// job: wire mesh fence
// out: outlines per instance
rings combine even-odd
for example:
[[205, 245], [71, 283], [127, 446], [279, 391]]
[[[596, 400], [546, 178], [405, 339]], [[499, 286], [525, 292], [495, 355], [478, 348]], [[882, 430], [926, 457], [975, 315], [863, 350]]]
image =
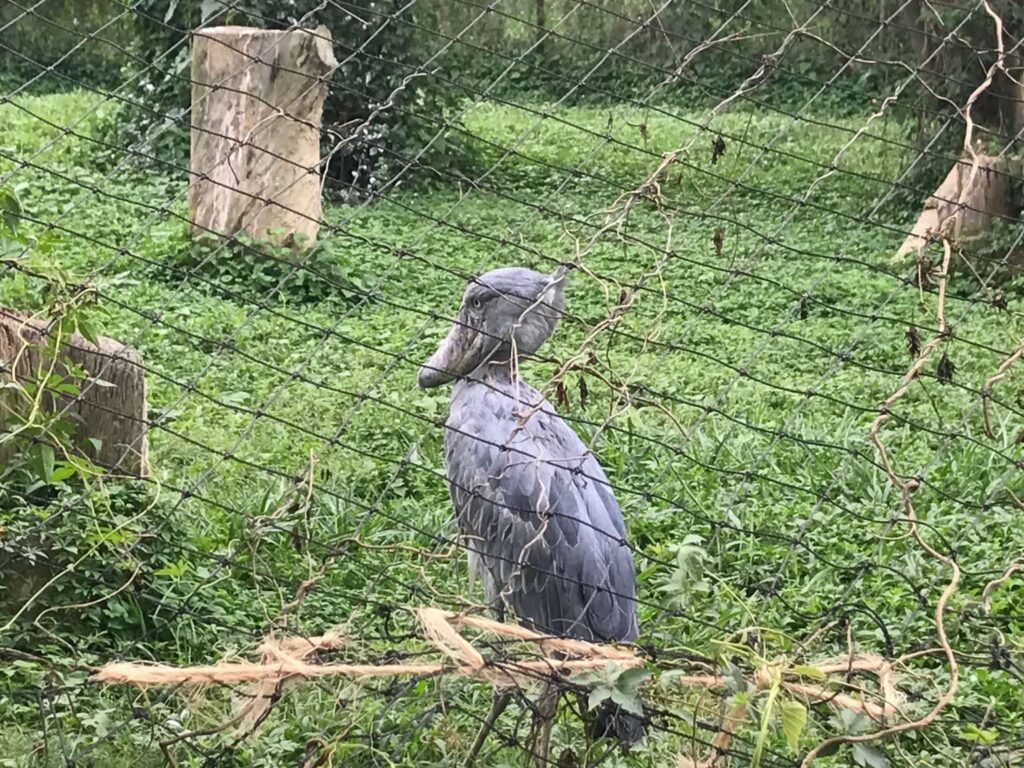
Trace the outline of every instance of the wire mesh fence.
[[[1024, 113], [1023, 14], [1012, 3], [622, 2], [243, 2], [12, 0], [0, 11], [0, 248], [0, 351], [3, 375], [0, 492], [0, 765], [28, 765], [490, 765], [1018, 765], [1024, 758], [1022, 635], [1022, 356], [1020, 187]], [[643, 726], [637, 744], [611, 738], [628, 724]]]

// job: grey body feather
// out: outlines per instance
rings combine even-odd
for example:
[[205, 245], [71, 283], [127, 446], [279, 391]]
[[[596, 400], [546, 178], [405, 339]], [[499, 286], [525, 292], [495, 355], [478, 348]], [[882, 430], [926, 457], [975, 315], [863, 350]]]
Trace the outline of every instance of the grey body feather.
[[602, 467], [575, 433], [533, 388], [506, 375], [507, 368], [498, 367], [492, 372], [459, 381], [453, 389], [444, 447], [451, 494], [459, 527], [469, 549], [470, 569], [481, 577], [487, 598], [498, 610], [511, 609], [520, 622], [540, 632], [594, 641], [634, 640], [638, 634], [635, 599], [635, 570], [620, 509], [612, 494]]

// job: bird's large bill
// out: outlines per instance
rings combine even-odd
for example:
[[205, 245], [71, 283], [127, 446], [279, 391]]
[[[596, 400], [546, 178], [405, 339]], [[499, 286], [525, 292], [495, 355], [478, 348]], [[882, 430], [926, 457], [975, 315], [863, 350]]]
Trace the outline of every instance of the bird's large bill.
[[439, 386], [459, 377], [469, 374], [485, 361], [497, 345], [497, 340], [491, 339], [471, 325], [467, 316], [461, 311], [448, 334], [434, 353], [419, 370], [418, 381], [420, 386], [426, 388]]

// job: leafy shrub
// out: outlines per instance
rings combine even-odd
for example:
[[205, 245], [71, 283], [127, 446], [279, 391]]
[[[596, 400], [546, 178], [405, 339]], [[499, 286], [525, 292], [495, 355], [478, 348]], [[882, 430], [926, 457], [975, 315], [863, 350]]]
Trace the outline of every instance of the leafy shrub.
[[[44, 616], [76, 627], [86, 647], [96, 638], [131, 637], [145, 631], [146, 617], [161, 601], [159, 594], [145, 593], [146, 581], [168, 556], [165, 550], [175, 538], [173, 510], [158, 509], [156, 498], [143, 483], [94, 482], [100, 471], [87, 457], [86, 445], [93, 441], [64, 409], [48, 407], [49, 398], [76, 398], [87, 374], [62, 353], [68, 335], [76, 331], [94, 343], [97, 335], [92, 291], [75, 285], [58, 265], [43, 263], [41, 294], [54, 321], [42, 347], [42, 362], [27, 376], [1, 366], [0, 465], [0, 625], [13, 630], [15, 639], [33, 637]], [[0, 187], [0, 255], [34, 241], [20, 229], [24, 205], [12, 189]], [[37, 640], [27, 639], [27, 645], [34, 650]]]
[[[5, 3], [0, 6], [0, 85], [7, 92], [32, 81], [32, 91], [60, 91], [70, 89], [73, 80], [101, 88], [112, 87], [119, 81], [124, 58], [122, 49], [127, 43], [130, 31], [129, 15], [122, 5], [101, 0], [45, 0], [31, 3]], [[46, 72], [47, 67], [53, 67], [53, 75]]]
[[[442, 41], [416, 32], [416, 24], [432, 24], [427, 17], [437, 12], [418, 6], [402, 11], [400, 24], [391, 18], [403, 7], [403, 3], [368, 0], [342, 4], [294, 0], [283, 14], [279, 3], [263, 0], [229, 4], [191, 0], [143, 0], [135, 20], [135, 49], [142, 63], [128, 66], [136, 77], [144, 107], [126, 115], [129, 137], [146, 141], [150, 152], [184, 165], [187, 149], [187, 120], [183, 119], [190, 99], [188, 46], [181, 43], [199, 25], [240, 25], [266, 28], [313, 27], [323, 23], [331, 32], [339, 67], [333, 77], [324, 106], [323, 123], [323, 153], [326, 157], [340, 140], [349, 142], [333, 154], [328, 170], [338, 193], [375, 189], [390, 178], [398, 167], [383, 150], [388, 146], [419, 152], [436, 134], [435, 120], [442, 117], [458, 96], [439, 79], [420, 69], [444, 46]], [[446, 144], [437, 141], [421, 159], [423, 163], [445, 163]], [[154, 54], [167, 61], [167, 66], [147, 67]]]
[[27, 626], [43, 613], [50, 613], [64, 625], [75, 625], [83, 638], [101, 633], [108, 637], [130, 638], [145, 631], [145, 619], [160, 600], [147, 587], [155, 570], [170, 559], [170, 542], [175, 541], [173, 518], [164, 505], [156, 505], [148, 488], [141, 483], [113, 483], [101, 490], [89, 490], [80, 483], [59, 481], [25, 494], [8, 484], [0, 492], [0, 526], [5, 530], [0, 549], [0, 612], [11, 616], [21, 612], [19, 625]]
[[151, 268], [154, 276], [171, 283], [179, 282], [188, 275], [209, 290], [226, 298], [247, 303], [257, 303], [282, 299], [300, 304], [333, 301], [349, 302], [362, 295], [360, 287], [350, 274], [335, 260], [322, 243], [304, 251], [295, 251], [286, 247], [276, 247], [238, 235], [229, 243], [216, 236], [202, 237], [169, 250]]
[[1018, 223], [997, 219], [992, 222], [991, 228], [970, 242], [966, 243], [955, 264], [963, 274], [961, 281], [967, 283], [970, 288], [974, 288], [978, 278], [990, 280], [990, 273], [996, 273], [996, 284], [1004, 284], [1017, 295], [1021, 294], [1022, 286], [1011, 279], [1024, 271], [1024, 247], [1021, 243], [1021, 235]]

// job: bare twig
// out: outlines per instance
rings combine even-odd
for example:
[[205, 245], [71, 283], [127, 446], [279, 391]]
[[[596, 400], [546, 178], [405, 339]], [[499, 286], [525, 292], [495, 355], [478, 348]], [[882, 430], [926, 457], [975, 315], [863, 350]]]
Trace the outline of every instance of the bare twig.
[[991, 438], [995, 437], [991, 424], [989, 407], [993, 386], [1007, 376], [1010, 368], [1024, 353], [1024, 340], [1021, 340], [1014, 351], [1007, 357], [1002, 362], [995, 373], [985, 381], [981, 391], [982, 395], [983, 416], [984, 428], [986, 435]]

